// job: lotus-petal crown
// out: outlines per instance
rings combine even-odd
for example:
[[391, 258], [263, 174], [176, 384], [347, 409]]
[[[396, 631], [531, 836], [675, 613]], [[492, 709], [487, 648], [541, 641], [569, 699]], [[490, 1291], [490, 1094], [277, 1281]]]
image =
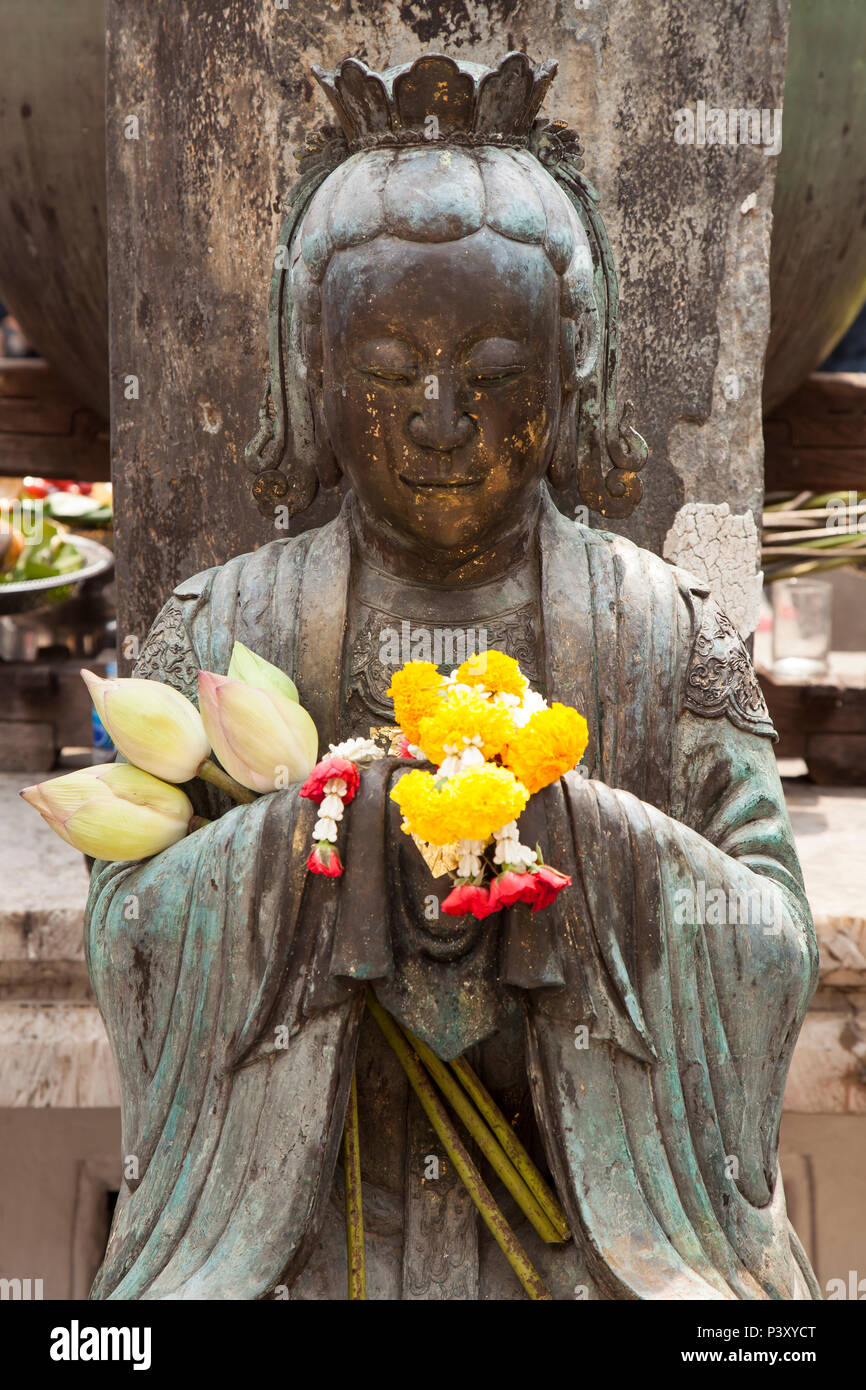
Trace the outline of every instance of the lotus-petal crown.
[[312, 70], [336, 114], [352, 151], [377, 146], [399, 145], [441, 140], [454, 144], [526, 145], [530, 129], [558, 67], [555, 60], [536, 65], [522, 52], [510, 52], [494, 68], [433, 53], [377, 74], [359, 59], [347, 58], [331, 72], [314, 66]]

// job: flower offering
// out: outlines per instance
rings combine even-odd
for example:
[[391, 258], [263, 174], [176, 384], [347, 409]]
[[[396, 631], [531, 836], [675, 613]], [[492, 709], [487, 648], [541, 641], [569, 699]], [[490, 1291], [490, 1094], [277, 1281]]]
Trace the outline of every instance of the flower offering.
[[391, 794], [403, 813], [403, 829], [417, 838], [421, 847], [436, 846], [452, 850], [454, 887], [441, 905], [447, 914], [484, 916], [522, 901], [536, 910], [548, 905], [571, 878], [542, 863], [539, 851], [521, 843], [517, 822], [530, 797], [576, 766], [586, 749], [588, 732], [585, 720], [576, 710], [558, 703], [550, 705], [530, 687], [517, 662], [501, 651], [489, 650], [471, 657], [446, 677], [428, 662], [410, 662], [393, 676], [389, 691], [410, 755], [433, 765], [431, 770], [419, 768], [403, 776]]

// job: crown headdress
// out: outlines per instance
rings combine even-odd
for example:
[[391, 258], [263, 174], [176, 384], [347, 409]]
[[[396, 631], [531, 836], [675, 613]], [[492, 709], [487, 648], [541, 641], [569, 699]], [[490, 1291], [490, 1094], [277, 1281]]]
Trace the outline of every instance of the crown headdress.
[[554, 60], [535, 66], [524, 53], [512, 52], [493, 68], [439, 54], [423, 55], [408, 65], [394, 66], [379, 75], [358, 59], [348, 58], [330, 72], [314, 65], [312, 70], [337, 116], [351, 151], [377, 146], [413, 144], [437, 139], [454, 144], [526, 145], [533, 122], [558, 68]]
[[[594, 264], [594, 293], [603, 327], [596, 371], [572, 405], [550, 477], [570, 505], [578, 495], [589, 508], [607, 517], [627, 517], [643, 493], [638, 473], [648, 456], [647, 444], [630, 424], [631, 402], [619, 413], [616, 388], [618, 289], [612, 251], [598, 207], [598, 194], [583, 174], [582, 148], [577, 133], [564, 122], [538, 118], [538, 111], [558, 69], [555, 61], [535, 64], [523, 53], [511, 52], [493, 67], [431, 53], [378, 74], [357, 58], [347, 58], [333, 70], [312, 69], [340, 123], [340, 131], [328, 125], [311, 134], [295, 153], [300, 175], [289, 193], [279, 247], [288, 252], [312, 199], [329, 174], [352, 155], [369, 149], [441, 143], [446, 145], [524, 147], [546, 168], [573, 206], [586, 232]], [[284, 504], [292, 515], [306, 509], [315, 497], [323, 471], [314, 460], [317, 449], [305, 375], [289, 371], [290, 361], [301, 352], [301, 329], [288, 292], [288, 254], [277, 255], [272, 279], [269, 320], [270, 365], [256, 433], [244, 452], [247, 467], [256, 474], [252, 491], [264, 514]]]

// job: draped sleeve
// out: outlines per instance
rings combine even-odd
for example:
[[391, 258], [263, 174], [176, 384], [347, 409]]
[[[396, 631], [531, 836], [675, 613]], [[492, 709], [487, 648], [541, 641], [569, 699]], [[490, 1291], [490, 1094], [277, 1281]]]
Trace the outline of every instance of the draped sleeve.
[[[316, 807], [291, 786], [234, 809], [210, 788], [200, 788], [198, 810], [220, 817], [148, 861], [94, 864], [86, 919], [86, 949], [90, 976], [121, 1075], [123, 1180], [105, 1260], [90, 1296], [97, 1299], [256, 1299], [292, 1279], [307, 1257], [334, 1170], [351, 1072], [361, 997], [344, 994], [324, 1007], [309, 1000], [335, 908], [325, 880], [304, 873]], [[225, 670], [233, 633], [250, 636], [236, 613], [254, 610], [236, 561], [235, 572], [218, 581], [236, 597], [230, 622], [218, 619], [210, 576], [179, 589], [158, 616], [138, 663], [135, 674], [167, 681], [194, 699], [198, 665]], [[211, 609], [214, 639], [224, 650], [196, 651], [188, 627]], [[286, 564], [279, 552], [255, 565]]]
[[[621, 566], [610, 606], [612, 632], [603, 632], [596, 646], [636, 673], [617, 710], [608, 698], [591, 777], [570, 773], [547, 796], [550, 860], [573, 875], [574, 889], [562, 894], [559, 929], [567, 988], [533, 991], [527, 1004], [529, 1069], [548, 1156], [580, 1241], [590, 1251], [598, 1286], [613, 1298], [753, 1299], [821, 1297], [806, 1257], [787, 1219], [777, 1155], [783, 1092], [794, 1045], [816, 981], [818, 951], [773, 750], [773, 733], [748, 656], [737, 634], [703, 590], [613, 537], [609, 552]], [[616, 598], [641, 590], [630, 576], [641, 564], [654, 607], [642, 626], [637, 644]], [[679, 593], [679, 648], [658, 626], [674, 585]], [[666, 740], [661, 776], [651, 765]], [[665, 651], [663, 680], [652, 651]], [[667, 726], [659, 725], [658, 707], [671, 712]]]

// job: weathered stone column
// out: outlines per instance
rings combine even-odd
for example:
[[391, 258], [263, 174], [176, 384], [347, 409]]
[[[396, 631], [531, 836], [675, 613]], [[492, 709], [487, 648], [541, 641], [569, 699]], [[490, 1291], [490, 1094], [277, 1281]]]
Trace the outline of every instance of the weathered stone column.
[[[636, 424], [651, 445], [641, 507], [619, 530], [707, 575], [744, 630], [753, 625], [757, 537], [749, 516], [760, 507], [762, 485], [761, 372], [768, 325], [768, 248], [775, 165], [773, 115], [781, 103], [787, 24], [787, 0], [756, 0], [748, 6], [719, 8], [712, 0], [578, 0], [563, 6], [545, 0], [525, 10], [511, 1], [443, 3], [428, 12], [363, 0], [348, 14], [312, 0], [268, 0], [228, 7], [203, 0], [109, 0], [107, 125], [113, 439], [121, 637], [142, 637], [161, 602], [178, 579], [274, 537], [249, 500], [242, 451], [255, 423], [266, 360], [266, 303], [282, 198], [293, 176], [292, 149], [326, 114], [308, 68], [355, 54], [378, 66], [434, 50], [487, 60], [515, 47], [560, 62], [548, 113], [575, 125], [586, 144], [586, 171], [598, 187], [621, 278], [621, 396], [634, 399]], [[307, 525], [325, 519], [321, 504], [304, 518]]]

